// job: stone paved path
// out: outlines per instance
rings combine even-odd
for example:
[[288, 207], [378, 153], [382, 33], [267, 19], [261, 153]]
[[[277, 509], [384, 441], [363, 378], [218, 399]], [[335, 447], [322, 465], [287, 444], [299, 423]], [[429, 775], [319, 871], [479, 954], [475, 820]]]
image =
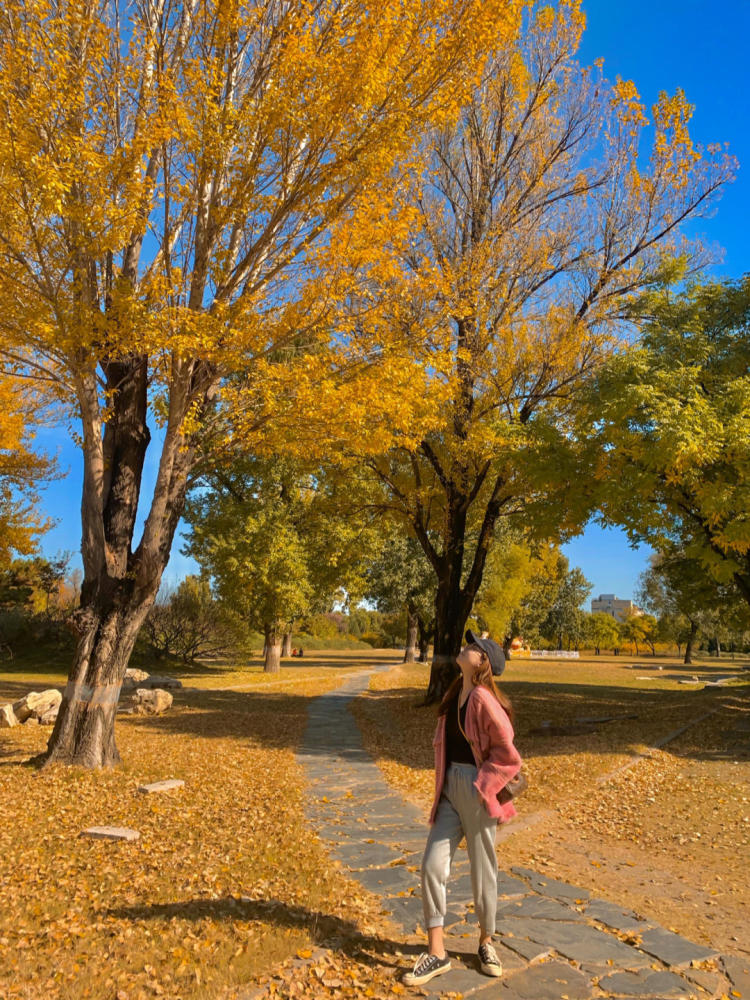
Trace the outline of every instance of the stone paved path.
[[[474, 920], [468, 861], [464, 849], [458, 849], [449, 886], [449, 911], [446, 922], [446, 942], [453, 970], [412, 992], [437, 997], [450, 990], [486, 1000], [578, 1000], [595, 997], [687, 999], [750, 996], [750, 962], [693, 943], [584, 890], [522, 867], [499, 873], [498, 931], [495, 941], [506, 973], [501, 981], [484, 977], [476, 967], [477, 926]], [[405, 945], [418, 932], [423, 940], [419, 868], [427, 830], [423, 813], [392, 791], [362, 746], [361, 735], [348, 706], [351, 699], [368, 686], [369, 674], [351, 678], [335, 691], [317, 698], [312, 704], [299, 758], [309, 781], [308, 818], [352, 878], [382, 897], [383, 908], [403, 930]], [[692, 965], [710, 959], [711, 971]]]

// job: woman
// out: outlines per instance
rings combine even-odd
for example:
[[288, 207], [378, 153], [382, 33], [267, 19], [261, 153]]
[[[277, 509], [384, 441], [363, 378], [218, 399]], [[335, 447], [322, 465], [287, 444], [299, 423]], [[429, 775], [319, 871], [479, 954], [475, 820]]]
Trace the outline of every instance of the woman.
[[446, 910], [446, 886], [453, 856], [460, 841], [465, 835], [471, 870], [472, 888], [480, 932], [478, 956], [482, 973], [500, 977], [503, 969], [491, 942], [494, 931], [497, 901], [497, 861], [494, 843], [497, 825], [516, 815], [512, 801], [500, 802], [497, 795], [521, 768], [521, 759], [513, 743], [512, 708], [510, 701], [495, 685], [493, 675], [500, 676], [506, 664], [502, 648], [493, 640], [466, 632], [467, 643], [456, 658], [461, 674], [450, 686], [440, 706], [435, 741], [436, 790], [430, 817], [431, 828], [422, 863], [422, 888], [425, 923], [428, 933], [428, 952], [421, 955], [403, 980], [406, 985], [421, 985], [451, 968], [444, 946], [443, 927]]

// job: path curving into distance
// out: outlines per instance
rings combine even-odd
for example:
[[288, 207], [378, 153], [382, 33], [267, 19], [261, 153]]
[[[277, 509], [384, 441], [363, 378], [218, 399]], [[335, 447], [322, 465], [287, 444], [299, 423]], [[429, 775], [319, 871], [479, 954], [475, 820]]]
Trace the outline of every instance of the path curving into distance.
[[[672, 1000], [694, 997], [704, 1000], [740, 995], [750, 998], [750, 961], [727, 955], [690, 941], [607, 901], [594, 898], [589, 891], [518, 866], [498, 875], [498, 922], [495, 943], [506, 973], [500, 981], [483, 976], [476, 965], [477, 926], [474, 919], [468, 860], [464, 848], [458, 849], [449, 885], [445, 940], [453, 970], [412, 991], [414, 995], [439, 996], [450, 991], [483, 1000], [583, 1000], [606, 997]], [[313, 700], [298, 760], [307, 778], [306, 817], [350, 877], [381, 897], [383, 908], [408, 937], [421, 930], [420, 862], [428, 830], [422, 811], [392, 790], [362, 744], [361, 734], [348, 704], [368, 686], [369, 672], [349, 678], [334, 691]], [[715, 967], [709, 971], [691, 965], [708, 960]]]

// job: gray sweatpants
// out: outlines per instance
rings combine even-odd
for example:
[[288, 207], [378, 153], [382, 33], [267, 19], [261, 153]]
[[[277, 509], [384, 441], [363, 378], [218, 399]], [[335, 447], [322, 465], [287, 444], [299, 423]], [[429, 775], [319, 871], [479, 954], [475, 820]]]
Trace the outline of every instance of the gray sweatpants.
[[446, 885], [450, 872], [452, 860], [461, 838], [465, 835], [471, 870], [471, 879], [476, 913], [481, 927], [489, 934], [494, 934], [497, 902], [497, 858], [495, 852], [495, 839], [498, 820], [488, 815], [473, 784], [478, 770], [470, 764], [454, 764], [448, 766], [442, 795], [437, 809], [436, 818], [429, 835], [422, 862], [422, 890], [423, 906], [426, 928], [443, 926], [446, 912]]

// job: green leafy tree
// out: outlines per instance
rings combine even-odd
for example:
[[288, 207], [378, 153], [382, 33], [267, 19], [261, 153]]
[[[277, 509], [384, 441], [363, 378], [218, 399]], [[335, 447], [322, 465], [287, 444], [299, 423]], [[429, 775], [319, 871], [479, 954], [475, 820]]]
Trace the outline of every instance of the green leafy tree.
[[350, 509], [336, 500], [344, 485], [337, 479], [327, 479], [319, 468], [313, 472], [291, 459], [259, 459], [241, 455], [204, 474], [188, 503], [185, 517], [191, 527], [186, 549], [212, 579], [219, 596], [242, 617], [249, 627], [261, 630], [265, 639], [265, 670], [279, 670], [283, 637], [290, 634], [294, 623], [302, 617], [328, 611], [343, 586], [353, 595], [361, 586], [362, 549], [368, 546], [366, 522], [353, 516]]
[[621, 634], [619, 624], [613, 616], [602, 612], [597, 612], [587, 615], [585, 633], [587, 640], [591, 642], [597, 655], [599, 655], [601, 648], [618, 649], [621, 639]]
[[434, 612], [435, 573], [416, 539], [395, 532], [385, 539], [375, 559], [369, 563], [366, 573], [367, 583], [366, 598], [375, 602], [377, 609], [385, 614], [392, 615], [406, 611], [406, 637], [404, 662], [415, 662], [418, 643], [421, 657], [424, 642], [431, 632]]
[[582, 605], [591, 592], [592, 585], [577, 566], [566, 571], [561, 581], [554, 601], [540, 629], [544, 636], [557, 642], [556, 648], [563, 649], [563, 636], [567, 637], [568, 647], [572, 644], [577, 646], [583, 634], [585, 614], [582, 609]]
[[685, 643], [684, 664], [691, 664], [696, 644], [701, 636], [714, 637], [733, 625], [741, 631], [743, 615], [748, 615], [747, 606], [738, 590], [732, 583], [726, 584], [718, 582], [694, 556], [688, 555], [684, 549], [673, 547], [652, 557], [650, 568], [640, 577], [637, 597], [641, 606], [657, 615], [677, 641]]
[[[736, 587], [750, 605], [750, 336], [750, 275], [737, 282], [696, 285], [676, 296], [669, 287], [648, 297], [641, 307], [642, 337], [636, 347], [612, 358], [600, 372], [590, 399], [589, 428], [592, 442], [598, 450], [598, 472], [602, 480], [602, 509], [606, 521], [623, 525], [633, 541], [648, 543], [672, 560], [671, 551], [685, 569], [687, 590], [701, 589], [700, 577]], [[699, 609], [690, 599], [690, 619]]]

